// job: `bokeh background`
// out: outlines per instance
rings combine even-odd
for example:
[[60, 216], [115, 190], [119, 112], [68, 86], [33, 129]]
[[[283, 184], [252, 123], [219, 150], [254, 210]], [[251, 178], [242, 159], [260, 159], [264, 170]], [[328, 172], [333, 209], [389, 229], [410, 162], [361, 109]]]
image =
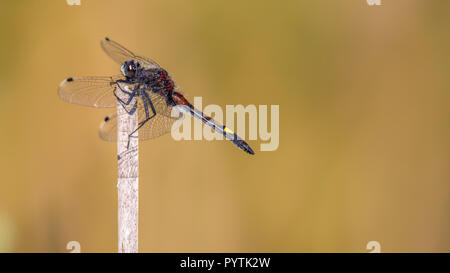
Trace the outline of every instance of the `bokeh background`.
[[136, 52], [156, 60], [171, 73], [180, 87], [191, 96], [203, 96], [203, 104], [280, 105], [280, 146], [275, 152], [259, 152], [262, 141], [249, 141], [257, 153], [252, 158], [224, 141], [174, 141], [169, 135], [140, 144], [140, 197], [139, 250], [146, 252], [365, 252], [368, 241], [380, 241], [382, 252], [450, 252], [450, 129], [449, 91], [450, 87], [450, 1], [382, 0], [382, 6], [370, 6], [363, 0], [222, 1], [217, 0], [141, 1], [81, 0], [81, 6], [68, 6], [65, 0], [51, 1], [0, 0], [0, 146], [0, 252], [66, 252], [67, 241], [80, 241], [82, 252], [117, 252], [117, 176], [116, 145], [99, 140], [98, 127], [103, 117], [114, 110], [88, 108], [66, 103], [57, 97], [57, 85], [68, 76], [117, 74], [120, 68], [100, 49], [99, 42], [106, 35]]

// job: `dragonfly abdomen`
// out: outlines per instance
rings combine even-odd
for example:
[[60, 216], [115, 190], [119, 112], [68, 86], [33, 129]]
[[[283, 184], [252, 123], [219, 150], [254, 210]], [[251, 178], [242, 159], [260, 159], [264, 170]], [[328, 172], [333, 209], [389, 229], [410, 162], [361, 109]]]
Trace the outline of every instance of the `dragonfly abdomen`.
[[239, 148], [248, 153], [254, 155], [254, 152], [248, 144], [241, 138], [230, 129], [223, 125], [216, 123], [212, 117], [205, 115], [200, 111], [196, 110], [189, 102], [188, 104], [183, 106], [186, 112], [188, 112], [194, 117], [199, 119], [205, 124], [213, 129], [218, 133], [224, 136], [228, 140], [232, 142]]

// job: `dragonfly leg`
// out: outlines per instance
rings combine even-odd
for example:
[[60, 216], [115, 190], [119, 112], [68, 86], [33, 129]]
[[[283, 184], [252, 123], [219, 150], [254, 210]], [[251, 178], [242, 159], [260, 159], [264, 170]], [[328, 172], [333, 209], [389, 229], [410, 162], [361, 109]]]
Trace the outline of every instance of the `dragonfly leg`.
[[133, 106], [131, 110], [129, 110], [126, 108], [126, 104], [127, 105], [131, 104], [128, 102], [128, 103], [123, 101], [118, 97], [116, 96], [115, 89], [113, 92], [116, 97], [118, 100], [118, 101], [123, 108], [128, 114], [133, 115], [137, 108], [137, 103]]
[[[147, 99], [150, 106], [154, 115], [156, 115], [156, 111], [152, 102], [148, 94], [146, 93], [148, 92], [143, 92], [144, 97]], [[147, 107], [147, 111], [148, 113], [148, 109]], [[146, 115], [148, 114], [147, 112]], [[145, 103], [145, 100], [144, 101]]]
[[[122, 80], [118, 80], [114, 82], [117, 84], [118, 83], [133, 84], [133, 82], [132, 81]], [[126, 91], [121, 88], [120, 87], [119, 85], [118, 85], [121, 90], [122, 92], [127, 94], [130, 95], [134, 92], [133, 91], [131, 92]]]
[[117, 94], [117, 87], [114, 88], [113, 93], [114, 95], [120, 103], [127, 105], [129, 105], [134, 97], [136, 93], [139, 88], [139, 86], [138, 86], [131, 92], [124, 91], [120, 86], [118, 86], [121, 91], [125, 93], [129, 96], [127, 101], [126, 102], [120, 98]]
[[[132, 136], [133, 138], [137, 137], [132, 135], [139, 130], [143, 125], [151, 119], [156, 116], [156, 111], [152, 102], [149, 98], [147, 103], [147, 100], [148, 96], [146, 95], [144, 96], [147, 98], [143, 98], [144, 109], [145, 111], [146, 119], [141, 122], [139, 122], [137, 127], [134, 131], [129, 134], [128, 144], [127, 145], [127, 150], [129, 147]], [[153, 113], [151, 116], [150, 116], [148, 108], [148, 103]]]

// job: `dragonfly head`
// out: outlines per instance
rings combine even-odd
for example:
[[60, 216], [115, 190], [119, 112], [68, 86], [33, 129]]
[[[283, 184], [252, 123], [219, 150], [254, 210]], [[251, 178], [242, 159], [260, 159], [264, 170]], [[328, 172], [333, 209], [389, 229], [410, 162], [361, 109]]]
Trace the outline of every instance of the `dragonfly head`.
[[126, 61], [121, 67], [121, 71], [125, 77], [130, 78], [135, 76], [136, 70], [138, 65], [137, 64], [135, 61], [131, 60], [132, 61]]

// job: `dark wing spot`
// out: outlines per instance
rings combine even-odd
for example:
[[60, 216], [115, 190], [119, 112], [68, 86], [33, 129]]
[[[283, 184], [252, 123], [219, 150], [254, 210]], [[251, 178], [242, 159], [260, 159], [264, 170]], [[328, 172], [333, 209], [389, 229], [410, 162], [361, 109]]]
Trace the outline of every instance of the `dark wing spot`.
[[72, 82], [74, 80], [72, 79], [74, 78], [71, 77], [67, 78], [68, 83], [69, 82]]
[[107, 41], [109, 41], [111, 40], [107, 37], [105, 37], [106, 42]]
[[105, 122], [108, 122], [110, 119], [107, 115], [104, 119]]

